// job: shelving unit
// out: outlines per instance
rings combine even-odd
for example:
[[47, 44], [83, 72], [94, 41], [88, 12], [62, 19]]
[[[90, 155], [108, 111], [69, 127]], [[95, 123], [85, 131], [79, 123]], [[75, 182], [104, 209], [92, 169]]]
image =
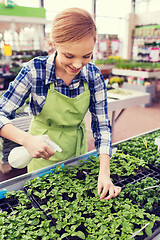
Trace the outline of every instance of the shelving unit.
[[160, 61], [160, 25], [148, 25], [144, 26], [139, 26], [135, 27], [134, 34], [132, 38], [132, 59], [137, 61], [150, 62], [148, 61], [155, 62]]
[[125, 69], [119, 69], [113, 68], [112, 70], [112, 74], [126, 77], [131, 77], [129, 76], [136, 77], [141, 77], [145, 79], [154, 79], [154, 83], [148, 86], [135, 84], [129, 84], [125, 82], [123, 85], [124, 88], [131, 90], [139, 91], [144, 92], [150, 93], [151, 97], [150, 98], [150, 103], [146, 105], [144, 105], [148, 107], [152, 105], [152, 100], [156, 100], [157, 82], [157, 80], [160, 76], [160, 71], [155, 71], [151, 72], [145, 71], [141, 71]]
[[149, 79], [150, 78], [154, 78], [156, 79], [160, 77], [160, 71], [149, 72], [147, 71], [141, 71], [126, 69], [121, 69], [113, 68], [112, 70], [112, 74], [116, 75], [127, 76], [141, 77]]

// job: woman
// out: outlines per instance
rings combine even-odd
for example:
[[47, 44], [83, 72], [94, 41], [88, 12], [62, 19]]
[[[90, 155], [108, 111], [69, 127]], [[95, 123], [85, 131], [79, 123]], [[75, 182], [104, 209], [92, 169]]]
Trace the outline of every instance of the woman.
[[[107, 100], [105, 83], [102, 74], [94, 64], [90, 63], [96, 39], [96, 26], [91, 16], [87, 11], [77, 8], [73, 8], [65, 10], [57, 15], [53, 23], [52, 33], [53, 43], [56, 50], [54, 54], [46, 57], [37, 57], [30, 61], [21, 71], [16, 78], [10, 85], [6, 93], [2, 97], [0, 101], [0, 118], [1, 136], [9, 139], [23, 145], [34, 158], [28, 166], [28, 171], [36, 170], [66, 159], [85, 153], [87, 149], [86, 133], [85, 129], [84, 118], [89, 107], [92, 117], [92, 127], [96, 150], [100, 160], [100, 168], [98, 182], [98, 194], [101, 193], [100, 198], [109, 199], [118, 195], [121, 190], [119, 187], [114, 186], [110, 178], [111, 135], [111, 128], [109, 119], [107, 113]], [[15, 110], [23, 105], [25, 100], [30, 94], [30, 106], [33, 117], [30, 127], [29, 132], [24, 132], [18, 129], [10, 123], [9, 119], [11, 115]], [[46, 143], [40, 135], [46, 135], [62, 148], [62, 152], [54, 152]], [[105, 196], [109, 190], [109, 196]]]

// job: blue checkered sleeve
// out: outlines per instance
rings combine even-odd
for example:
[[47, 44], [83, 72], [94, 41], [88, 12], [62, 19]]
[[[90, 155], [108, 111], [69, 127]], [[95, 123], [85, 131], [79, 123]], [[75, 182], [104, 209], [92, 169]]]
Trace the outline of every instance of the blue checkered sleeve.
[[29, 89], [31, 88], [31, 84], [29, 78], [29, 69], [23, 68], [14, 81], [9, 84], [9, 86], [8, 90], [4, 93], [0, 99], [0, 128], [7, 123], [10, 123], [10, 119], [14, 116], [15, 111], [24, 104], [25, 100], [28, 98], [29, 94]]
[[[97, 69], [94, 65], [90, 65], [88, 71], [91, 72], [89, 82], [91, 95], [90, 108], [89, 108], [91, 113], [92, 119], [91, 125], [93, 133], [93, 136], [95, 140], [95, 145], [97, 152], [98, 155], [104, 153], [105, 153], [111, 156], [112, 154], [112, 132], [110, 122], [108, 115], [107, 93], [107, 91], [104, 79], [99, 69]], [[94, 69], [90, 69], [90, 67], [92, 68]]]

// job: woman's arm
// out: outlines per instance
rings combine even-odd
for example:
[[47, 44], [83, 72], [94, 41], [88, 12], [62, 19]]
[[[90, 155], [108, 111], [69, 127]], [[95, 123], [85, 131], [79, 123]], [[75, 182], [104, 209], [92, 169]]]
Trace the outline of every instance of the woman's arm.
[[0, 133], [1, 136], [8, 139], [21, 145], [25, 144], [24, 143], [24, 139], [28, 139], [27, 138], [29, 134], [28, 133], [24, 131], [19, 129], [12, 124], [10, 123], [9, 123], [5, 125], [1, 128]]
[[[1, 136], [17, 143], [24, 146], [28, 151], [31, 155], [32, 157], [37, 158], [43, 158], [47, 160], [55, 153], [43, 139], [42, 136], [34, 136], [30, 134], [29, 133], [19, 129], [12, 124], [9, 123], [9, 124], [4, 125], [1, 129], [0, 134]], [[47, 137], [48, 139], [48, 136], [44, 136]]]
[[90, 107], [90, 111], [92, 115], [92, 127], [93, 135], [95, 139], [95, 145], [100, 162], [100, 167], [98, 179], [98, 194], [100, 195], [100, 199], [109, 199], [115, 197], [120, 193], [121, 189], [121, 188], [114, 186], [114, 185], [111, 180], [110, 175], [110, 158], [112, 154], [112, 132], [110, 122], [110, 120], [108, 116], [107, 91], [105, 83], [103, 76], [100, 71], [95, 66], [95, 70], [93, 67], [92, 72], [92, 79], [90, 79], [90, 88], [91, 96]]

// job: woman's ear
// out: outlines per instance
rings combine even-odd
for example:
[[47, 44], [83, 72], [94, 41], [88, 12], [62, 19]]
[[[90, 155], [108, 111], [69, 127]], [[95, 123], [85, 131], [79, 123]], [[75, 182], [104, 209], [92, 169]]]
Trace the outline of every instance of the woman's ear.
[[53, 42], [54, 41], [50, 42], [50, 46], [54, 52], [55, 50], [56, 52], [57, 47], [55, 43]]
[[53, 41], [52, 45], [56, 50], [56, 45]]

